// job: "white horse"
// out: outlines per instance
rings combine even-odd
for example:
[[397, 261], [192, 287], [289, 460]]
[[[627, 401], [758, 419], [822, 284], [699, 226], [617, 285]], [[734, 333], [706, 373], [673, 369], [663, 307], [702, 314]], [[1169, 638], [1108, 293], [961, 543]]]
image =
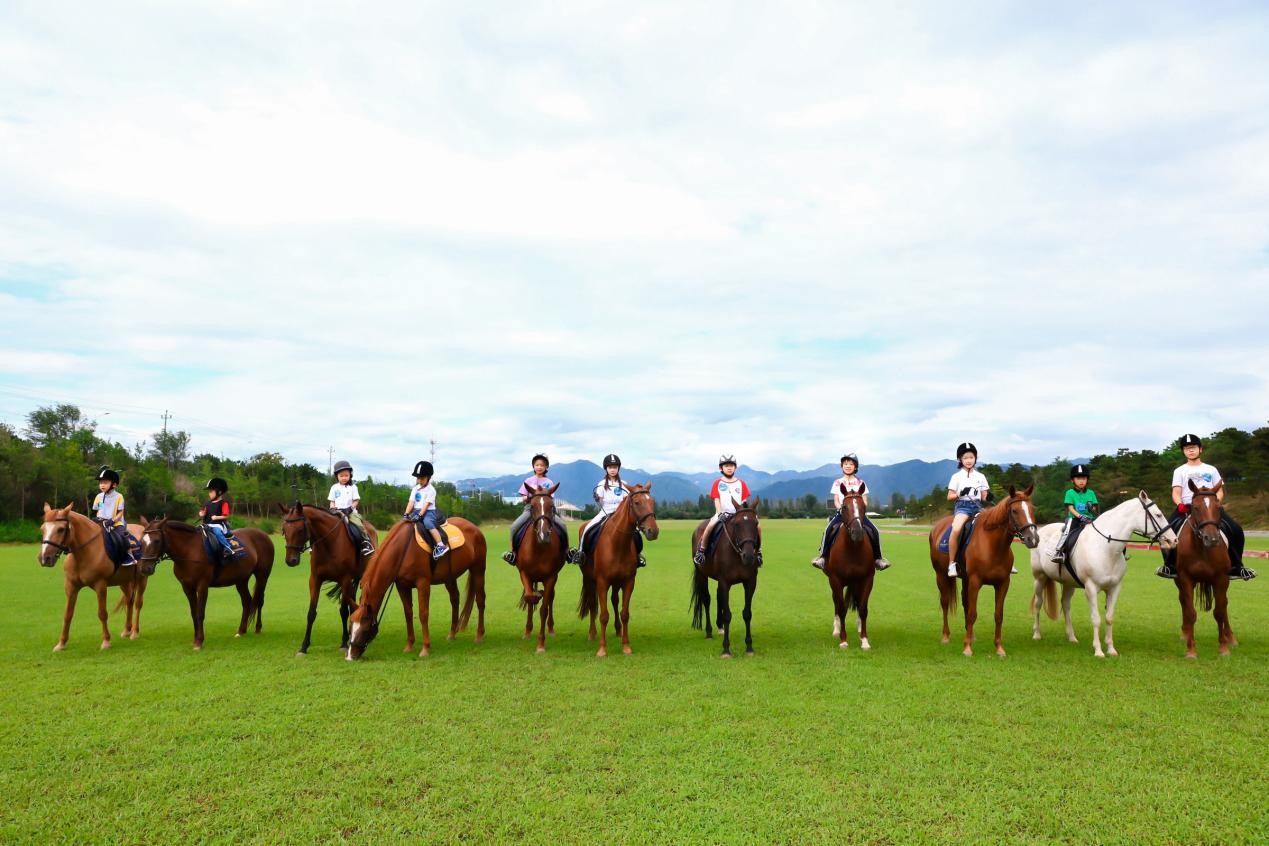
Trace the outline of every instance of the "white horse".
[[1152, 544], [1157, 543], [1166, 551], [1176, 545], [1177, 538], [1166, 517], [1143, 490], [1137, 497], [1125, 501], [1097, 517], [1080, 534], [1068, 559], [1074, 574], [1064, 565], [1052, 561], [1063, 523], [1047, 524], [1039, 529], [1040, 542], [1031, 552], [1031, 566], [1036, 589], [1030, 606], [1034, 617], [1033, 639], [1041, 640], [1040, 623], [1041, 605], [1052, 620], [1057, 618], [1055, 583], [1062, 584], [1062, 605], [1068, 642], [1078, 643], [1072, 624], [1070, 608], [1072, 595], [1081, 580], [1089, 603], [1095, 656], [1104, 658], [1100, 637], [1101, 618], [1098, 607], [1098, 591], [1105, 591], [1106, 653], [1114, 657], [1118, 654], [1113, 645], [1113, 624], [1115, 607], [1126, 568], [1125, 550], [1133, 534], [1142, 535]]

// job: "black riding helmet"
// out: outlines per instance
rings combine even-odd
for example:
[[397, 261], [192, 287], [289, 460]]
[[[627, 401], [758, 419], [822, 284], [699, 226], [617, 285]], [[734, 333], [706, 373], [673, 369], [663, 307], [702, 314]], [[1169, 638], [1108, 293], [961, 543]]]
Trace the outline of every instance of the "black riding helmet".
[[1193, 445], [1202, 448], [1203, 444], [1201, 438], [1194, 434], [1185, 434], [1178, 439], [1178, 446], [1182, 448]]
[[218, 477], [213, 477], [206, 483], [205, 490], [213, 490], [223, 495], [229, 491], [229, 485], [225, 479]]
[[734, 456], [735, 455], [724, 454], [720, 456], [718, 464], [720, 468], [726, 464], [738, 465]]
[[107, 481], [113, 484], [118, 485], [120, 481], [120, 477], [117, 471], [103, 465], [99, 470], [97, 477], [97, 481]]
[[603, 458], [602, 465], [605, 469], [611, 466], [621, 467], [622, 463], [618, 455], [610, 453]]
[[431, 478], [434, 474], [434, 469], [432, 463], [422, 459], [415, 464], [412, 474], [415, 478], [422, 477], [426, 477]]
[[957, 461], [960, 461], [965, 453], [973, 453], [976, 459], [978, 458], [978, 451], [976, 447], [973, 443], [967, 441], [960, 444], [957, 449], [956, 454]]
[[1070, 470], [1070, 477], [1072, 480], [1078, 477], [1089, 478], [1090, 474], [1087, 465], [1080, 463], [1072, 466]]

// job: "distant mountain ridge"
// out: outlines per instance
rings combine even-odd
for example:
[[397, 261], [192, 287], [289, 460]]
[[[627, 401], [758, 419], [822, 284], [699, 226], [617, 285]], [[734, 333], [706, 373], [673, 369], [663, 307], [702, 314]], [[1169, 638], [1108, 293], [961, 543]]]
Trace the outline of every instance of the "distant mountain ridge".
[[[951, 459], [929, 462], [914, 459], [891, 465], [863, 465], [858, 475], [867, 483], [871, 503], [879, 506], [886, 505], [894, 493], [910, 496], [923, 496], [935, 487], [943, 487], [956, 469], [957, 463]], [[783, 470], [772, 473], [741, 465], [736, 474], [748, 483], [752, 492], [765, 499], [786, 500], [801, 498], [809, 493], [822, 500], [826, 498], [833, 480], [840, 476], [840, 464], [831, 463], [807, 470]], [[700, 495], [707, 495], [717, 473], [685, 473], [670, 471], [653, 474], [634, 468], [623, 468], [622, 478], [630, 484], [652, 481], [657, 499], [664, 502], [695, 501]], [[547, 475], [561, 486], [557, 496], [578, 506], [590, 504], [593, 487], [603, 476], [602, 467], [588, 460], [554, 464]], [[476, 489], [514, 495], [530, 472], [521, 474], [463, 479], [455, 483], [461, 493]]]

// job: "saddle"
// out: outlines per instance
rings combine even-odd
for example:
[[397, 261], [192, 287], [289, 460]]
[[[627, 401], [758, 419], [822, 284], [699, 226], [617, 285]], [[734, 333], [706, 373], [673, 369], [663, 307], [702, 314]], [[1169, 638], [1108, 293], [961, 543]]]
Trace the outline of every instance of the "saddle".
[[[516, 532], [512, 540], [512, 549], [517, 551], [524, 536], [533, 524], [532, 521], [526, 521]], [[554, 530], [559, 537], [562, 544], [566, 547], [568, 546], [567, 537], [559, 525], [552, 519], [552, 525]], [[602, 522], [595, 527], [602, 525]], [[592, 530], [591, 534], [596, 533]]]
[[[977, 515], [975, 515], [962, 526], [958, 548], [962, 552], [968, 548], [969, 541], [973, 534], [976, 525]], [[938, 547], [939, 552], [949, 553], [949, 543], [951, 531], [951, 525], [949, 524], [948, 528], [944, 531], [939, 540]]]
[[[464, 546], [466, 541], [465, 536], [459, 528], [446, 523], [440, 526], [439, 530], [445, 539], [446, 545], [452, 550]], [[421, 522], [416, 522], [414, 537], [418, 546], [430, 554], [433, 547], [430, 533]]]
[[349, 512], [342, 509], [334, 508], [330, 509], [331, 513], [341, 518], [349, 538], [355, 548], [360, 548], [365, 540], [361, 531], [349, 518]]
[[229, 543], [230, 551], [226, 551], [206, 526], [200, 526], [203, 536], [204, 549], [207, 559], [217, 566], [227, 563], [232, 560], [240, 560], [247, 555], [247, 550], [243, 542], [230, 532], [226, 531], [225, 535]]
[[117, 526], [109, 527], [102, 525], [103, 542], [107, 556], [112, 562], [116, 569], [131, 557], [135, 561], [139, 560], [141, 555], [141, 546], [140, 541], [131, 535], [125, 526]]

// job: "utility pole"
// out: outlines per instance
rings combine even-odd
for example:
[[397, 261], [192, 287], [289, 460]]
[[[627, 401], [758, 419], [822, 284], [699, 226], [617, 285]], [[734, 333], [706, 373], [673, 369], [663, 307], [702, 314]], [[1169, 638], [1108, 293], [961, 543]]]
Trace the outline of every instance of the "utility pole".
[[437, 442], [433, 439], [429, 439], [430, 449], [430, 458], [433, 464], [435, 463], [436, 450]]
[[332, 474], [333, 470], [333, 459], [334, 447], [330, 446], [328, 449], [328, 476]]
[[165, 435], [167, 432], [167, 421], [172, 417], [165, 408], [162, 418], [163, 422], [162, 431]]

